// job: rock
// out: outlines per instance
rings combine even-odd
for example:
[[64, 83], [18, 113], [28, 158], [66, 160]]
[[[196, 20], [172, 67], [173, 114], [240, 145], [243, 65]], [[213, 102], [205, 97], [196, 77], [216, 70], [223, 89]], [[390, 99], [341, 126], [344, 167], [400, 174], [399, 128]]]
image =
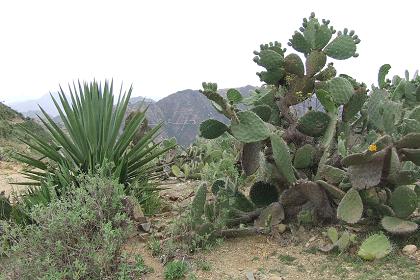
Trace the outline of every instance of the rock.
[[255, 227], [260, 228], [268, 227], [273, 226], [279, 224], [284, 220], [285, 216], [284, 210], [281, 204], [277, 202], [273, 202], [273, 203], [266, 207], [261, 213], [259, 217], [255, 220], [254, 225]]
[[268, 279], [269, 280], [284, 280], [284, 278], [280, 276], [274, 275], [270, 275]]
[[254, 273], [252, 272], [247, 272], [246, 275], [246, 279], [249, 280], [255, 280]]
[[406, 255], [413, 255], [417, 250], [417, 246], [412, 244], [410, 244], [403, 247], [402, 252]]
[[145, 232], [149, 233], [151, 230], [151, 224], [147, 222], [146, 223], [142, 223], [139, 225], [140, 229], [144, 231]]
[[145, 216], [137, 199], [131, 196], [127, 196], [122, 199], [122, 203], [124, 207], [124, 211], [130, 219], [134, 221], [135, 222], [142, 224], [147, 222], [147, 220]]
[[278, 224], [277, 227], [277, 229], [279, 233], [283, 233], [287, 230], [287, 226], [284, 224]]

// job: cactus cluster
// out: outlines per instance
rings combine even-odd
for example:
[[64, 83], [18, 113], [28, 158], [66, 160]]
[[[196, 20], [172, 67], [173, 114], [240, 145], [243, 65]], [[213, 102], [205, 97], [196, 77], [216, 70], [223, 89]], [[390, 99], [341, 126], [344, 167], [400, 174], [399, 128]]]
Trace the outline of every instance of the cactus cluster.
[[218, 93], [216, 83], [204, 83], [202, 92], [220, 112], [230, 119], [230, 124], [223, 125], [214, 120], [206, 120], [200, 127], [201, 136], [209, 138], [228, 133], [243, 143], [241, 165], [246, 176], [254, 175], [259, 169], [266, 176], [258, 183], [251, 188], [251, 199], [258, 206], [265, 206], [278, 199], [284, 209], [287, 218], [307, 217], [308, 212], [315, 221], [331, 221], [337, 218], [349, 223], [356, 223], [366, 215], [380, 216], [384, 230], [398, 234], [409, 233], [417, 230], [417, 225], [411, 221], [411, 216], [418, 206], [420, 187], [414, 187], [418, 179], [420, 160], [420, 79], [416, 76], [410, 80], [408, 73], [404, 79], [396, 76], [390, 81], [385, 78], [391, 66], [385, 64], [378, 73], [378, 87], [373, 86], [369, 95], [366, 85], [345, 74], [338, 75], [330, 59], [343, 60], [358, 56], [357, 45], [360, 41], [355, 32], [347, 29], [338, 32], [331, 26], [329, 20], [318, 20], [313, 12], [309, 18], [305, 18], [301, 27], [294, 34], [287, 44], [299, 53], [290, 53], [278, 42], [263, 44], [255, 53], [254, 62], [265, 69], [257, 74], [265, 84], [246, 99], [233, 89], [226, 100]]

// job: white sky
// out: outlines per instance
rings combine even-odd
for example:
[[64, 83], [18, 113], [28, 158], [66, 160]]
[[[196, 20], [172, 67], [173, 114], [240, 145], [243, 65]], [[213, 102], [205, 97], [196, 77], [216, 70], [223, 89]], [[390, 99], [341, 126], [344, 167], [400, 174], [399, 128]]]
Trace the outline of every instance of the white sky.
[[255, 72], [260, 70], [252, 60], [254, 50], [258, 48], [259, 44], [277, 40], [292, 50], [287, 43], [294, 31], [301, 26], [302, 18], [315, 11], [318, 18], [327, 18], [338, 31], [346, 27], [355, 30], [362, 42], [358, 46], [359, 57], [335, 64], [339, 72], [349, 74], [369, 85], [376, 81], [377, 71], [382, 64], [389, 62], [392, 66], [391, 73], [403, 75], [405, 68], [414, 73], [420, 62], [418, 17], [420, 1], [303, 1], [230, 1], [226, 0], [194, 1], [179, 0], [157, 1], [116, 1], [70, 0], [38, 1], [0, 0], [0, 101], [11, 102], [39, 97], [77, 79], [86, 80], [112, 78], [127, 85], [133, 83], [135, 96], [139, 95], [159, 99], [174, 92], [188, 88], [199, 89], [202, 81], [216, 81], [221, 88], [260, 84]]

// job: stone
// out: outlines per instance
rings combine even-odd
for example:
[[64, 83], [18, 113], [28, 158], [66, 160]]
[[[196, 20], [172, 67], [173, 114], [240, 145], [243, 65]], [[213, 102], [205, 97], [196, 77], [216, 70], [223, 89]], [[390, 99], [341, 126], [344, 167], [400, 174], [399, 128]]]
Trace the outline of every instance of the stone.
[[287, 226], [284, 224], [278, 224], [277, 227], [277, 229], [279, 233], [283, 233], [287, 230]]
[[403, 247], [402, 252], [406, 255], [413, 255], [417, 250], [417, 246], [412, 244], [410, 244]]
[[122, 203], [124, 207], [124, 211], [130, 219], [134, 221], [135, 222], [142, 224], [147, 222], [147, 220], [145, 216], [137, 199], [131, 196], [127, 196], [122, 199]]
[[252, 272], [247, 272], [246, 275], [246, 279], [249, 280], [255, 280], [254, 273]]

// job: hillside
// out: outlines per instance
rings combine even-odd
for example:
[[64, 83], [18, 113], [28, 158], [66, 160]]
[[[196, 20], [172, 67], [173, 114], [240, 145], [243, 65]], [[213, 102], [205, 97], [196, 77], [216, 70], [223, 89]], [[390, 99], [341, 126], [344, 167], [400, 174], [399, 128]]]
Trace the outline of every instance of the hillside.
[[17, 139], [22, 139], [29, 140], [25, 129], [36, 133], [41, 136], [46, 136], [46, 133], [42, 126], [30, 118], [25, 116], [0, 102], [0, 159], [9, 159], [9, 154], [15, 151], [20, 151], [27, 150], [27, 146], [22, 143], [18, 143]]

